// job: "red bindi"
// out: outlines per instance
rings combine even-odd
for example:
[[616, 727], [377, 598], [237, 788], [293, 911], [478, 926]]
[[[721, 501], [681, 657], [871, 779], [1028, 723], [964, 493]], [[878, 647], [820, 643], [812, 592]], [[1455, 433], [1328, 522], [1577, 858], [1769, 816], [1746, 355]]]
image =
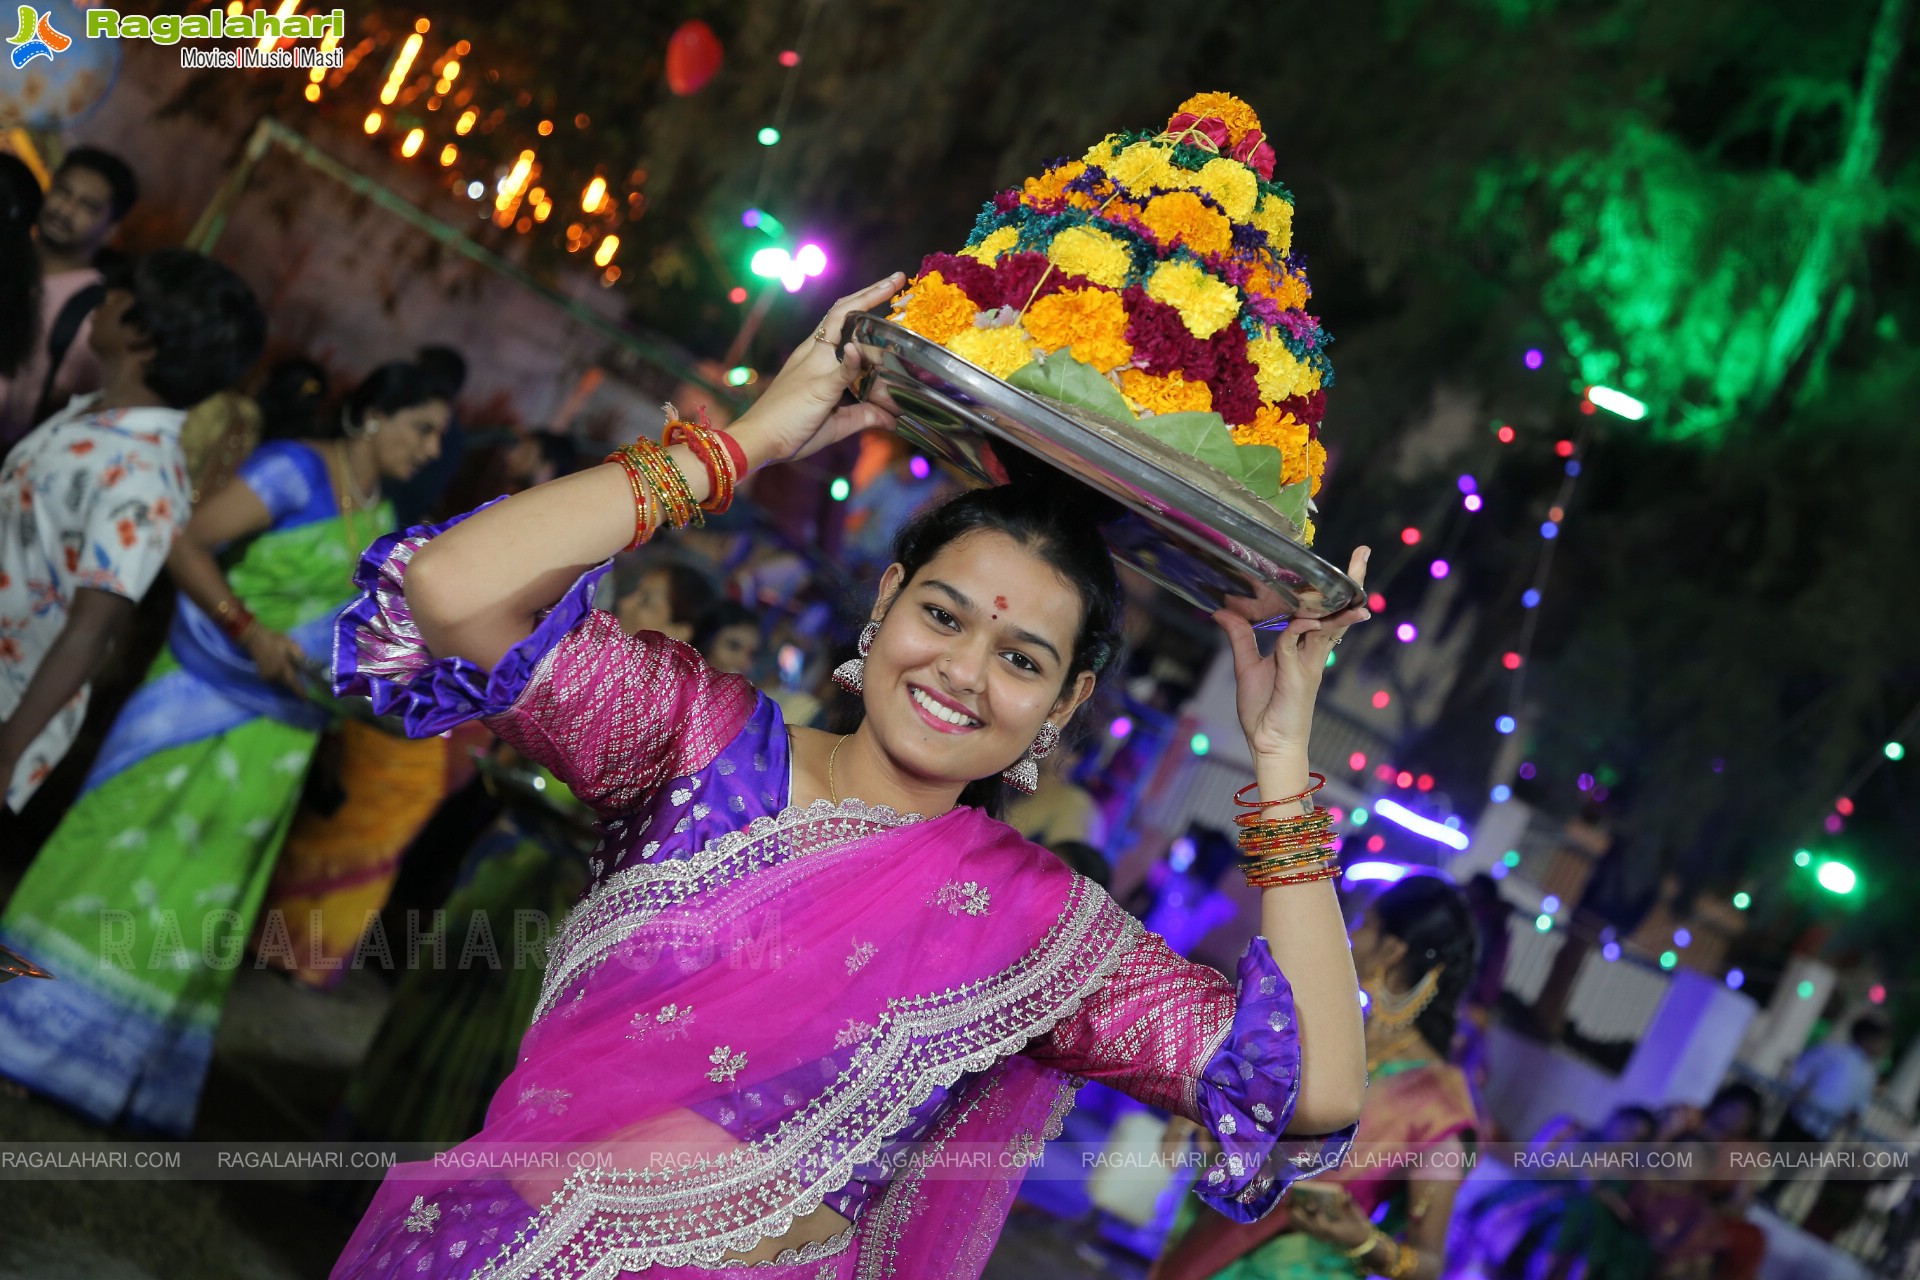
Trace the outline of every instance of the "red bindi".
[[1009, 607], [1006, 597], [1002, 595], [995, 597], [995, 606], [999, 609], [1004, 610]]

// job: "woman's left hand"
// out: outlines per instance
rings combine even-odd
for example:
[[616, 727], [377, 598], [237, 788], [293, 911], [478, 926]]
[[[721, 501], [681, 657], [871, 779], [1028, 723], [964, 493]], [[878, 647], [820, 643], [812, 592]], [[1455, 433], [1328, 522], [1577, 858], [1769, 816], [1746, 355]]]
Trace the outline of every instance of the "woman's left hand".
[[[1327, 618], [1312, 618], [1296, 612], [1268, 657], [1260, 656], [1256, 634], [1247, 618], [1227, 608], [1212, 615], [1227, 635], [1234, 659], [1239, 717], [1255, 760], [1305, 752], [1310, 734], [1314, 705], [1331, 647], [1342, 638], [1350, 626], [1373, 616], [1368, 608], [1359, 604]], [[1348, 573], [1363, 589], [1370, 548], [1360, 547], [1353, 552]]]
[[1343, 1188], [1331, 1187], [1329, 1193], [1291, 1194], [1288, 1199], [1290, 1223], [1306, 1233], [1342, 1249], [1353, 1249], [1370, 1237], [1372, 1230], [1372, 1223]]

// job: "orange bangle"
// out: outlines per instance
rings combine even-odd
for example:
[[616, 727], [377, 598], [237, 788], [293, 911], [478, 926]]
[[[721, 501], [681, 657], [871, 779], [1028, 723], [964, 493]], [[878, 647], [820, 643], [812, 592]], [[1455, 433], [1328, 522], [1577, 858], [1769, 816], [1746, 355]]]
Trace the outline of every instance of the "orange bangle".
[[1249, 883], [1254, 887], [1263, 889], [1318, 881], [1336, 878], [1343, 872], [1337, 860], [1330, 859], [1323, 867], [1312, 871], [1297, 874], [1266, 878], [1248, 877]]
[[701, 461], [708, 475], [710, 487], [709, 497], [699, 505], [702, 510], [716, 514], [723, 512], [731, 505], [738, 478], [733, 457], [720, 441], [718, 433], [703, 421], [698, 423], [679, 417], [671, 403], [663, 406], [668, 419], [661, 438], [661, 445], [668, 446], [684, 441], [688, 447]]
[[635, 506], [635, 527], [633, 539], [624, 550], [631, 551], [647, 542], [657, 526], [657, 521], [649, 523], [649, 498], [650, 486], [639, 468], [623, 449], [607, 455], [603, 461], [615, 463], [621, 467], [627, 477]]
[[1250, 801], [1241, 798], [1249, 792], [1258, 788], [1258, 782], [1250, 783], [1235, 792], [1234, 804], [1242, 808], [1260, 810], [1275, 805], [1301, 802], [1314, 795], [1326, 785], [1326, 777], [1320, 773], [1309, 771], [1309, 777], [1315, 780], [1309, 788], [1298, 794], [1270, 800], [1263, 799]]

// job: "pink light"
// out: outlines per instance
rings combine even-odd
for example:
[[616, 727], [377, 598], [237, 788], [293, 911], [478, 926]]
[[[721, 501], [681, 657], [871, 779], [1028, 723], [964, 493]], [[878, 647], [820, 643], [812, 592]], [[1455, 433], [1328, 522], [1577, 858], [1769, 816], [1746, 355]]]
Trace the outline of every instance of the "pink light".
[[1849, 797], [1841, 797], [1836, 802], [1835, 808], [1842, 816], [1851, 816], [1854, 811], [1854, 804]]
[[1329, 806], [1328, 812], [1331, 822], [1337, 825], [1345, 821], [1346, 815], [1346, 811], [1342, 808], [1338, 806]]
[[1571, 458], [1575, 450], [1574, 442], [1564, 439], [1557, 442], [1555, 446], [1555, 453], [1562, 458]]
[[1536, 348], [1530, 348], [1524, 353], [1523, 362], [1525, 367], [1530, 370], [1537, 370], [1544, 366], [1545, 360], [1544, 352]]
[[801, 57], [798, 51], [789, 49], [781, 52], [778, 57], [779, 64], [786, 68], [792, 68], [800, 65]]
[[1119, 716], [1112, 721], [1109, 727], [1110, 736], [1117, 739], [1127, 737], [1131, 732], [1134, 725], [1128, 716]]
[[1876, 1005], [1883, 1004], [1888, 996], [1884, 984], [1876, 983], [1869, 987], [1868, 995], [1869, 1001]]
[[828, 259], [823, 249], [816, 243], [801, 244], [795, 255], [794, 263], [805, 276], [816, 277], [824, 273], [828, 265]]
[[736, 286], [729, 291], [729, 300], [735, 304], [744, 304], [749, 297], [747, 288]]
[[1390, 704], [1390, 694], [1384, 690], [1378, 690], [1372, 695], [1371, 704], [1375, 709], [1383, 709]]
[[1480, 494], [1468, 494], [1463, 500], [1463, 505], [1468, 512], [1477, 512], [1481, 510], [1484, 504]]
[[1504, 668], [1508, 670], [1518, 670], [1522, 664], [1522, 657], [1518, 652], [1510, 651], [1503, 654], [1501, 662]]
[[1403, 529], [1400, 536], [1405, 545], [1417, 545], [1421, 539], [1421, 531], [1416, 527], [1409, 526]]
[[1378, 834], [1374, 834], [1368, 838], [1366, 845], [1369, 852], [1378, 853], [1384, 850], [1386, 845], [1385, 836]]
[[1367, 758], [1364, 753], [1356, 751], [1350, 755], [1348, 763], [1351, 770], [1358, 771], [1364, 769], [1367, 763]]
[[1375, 775], [1377, 779], [1387, 782], [1391, 782], [1395, 776], [1396, 771], [1392, 765], [1387, 763], [1383, 763], [1375, 767]]
[[1426, 792], [1433, 791], [1435, 784], [1435, 780], [1431, 774], [1420, 774], [1416, 780], [1416, 787], [1419, 791]]
[[1516, 432], [1511, 426], [1503, 425], [1498, 429], [1497, 437], [1501, 444], [1508, 444], [1513, 442], [1516, 437]]
[[1412, 787], [1415, 780], [1414, 776], [1411, 772], [1403, 771], [1395, 776], [1395, 785], [1403, 790]]
[[1450, 569], [1449, 563], [1443, 559], [1435, 559], [1430, 566], [1430, 575], [1436, 579], [1443, 579], [1448, 576]]
[[1595, 784], [1594, 775], [1584, 772], [1577, 776], [1576, 783], [1577, 788], [1583, 792], [1590, 791]]
[[931, 465], [928, 459], [921, 455], [914, 455], [911, 459], [909, 465], [910, 472], [914, 478], [924, 480], [931, 474]]
[[1386, 608], [1386, 601], [1384, 595], [1376, 592], [1368, 594], [1368, 608], [1375, 613], [1383, 612]]
[[1417, 638], [1418, 632], [1414, 624], [1410, 622], [1402, 622], [1396, 628], [1395, 635], [1402, 643], [1411, 643]]
[[1826, 831], [1831, 834], [1838, 834], [1844, 826], [1844, 820], [1837, 814], [1828, 814], [1823, 824]]

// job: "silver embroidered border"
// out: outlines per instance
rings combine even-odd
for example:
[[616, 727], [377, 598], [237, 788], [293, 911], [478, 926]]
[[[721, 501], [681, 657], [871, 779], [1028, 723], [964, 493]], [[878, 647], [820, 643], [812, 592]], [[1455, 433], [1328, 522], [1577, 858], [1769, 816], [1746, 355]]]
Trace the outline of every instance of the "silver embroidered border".
[[986, 1070], [1073, 1015], [1107, 980], [1144, 936], [1142, 925], [1088, 883], [1077, 881], [1066, 910], [1038, 946], [999, 974], [937, 996], [895, 1000], [832, 1090], [764, 1136], [708, 1168], [685, 1171], [577, 1171], [480, 1272], [475, 1280], [520, 1280], [557, 1274], [554, 1265], [592, 1257], [580, 1280], [612, 1280], [623, 1271], [718, 1261], [788, 1232], [912, 1122], [912, 1113], [939, 1088], [949, 1087], [965, 1075]]

